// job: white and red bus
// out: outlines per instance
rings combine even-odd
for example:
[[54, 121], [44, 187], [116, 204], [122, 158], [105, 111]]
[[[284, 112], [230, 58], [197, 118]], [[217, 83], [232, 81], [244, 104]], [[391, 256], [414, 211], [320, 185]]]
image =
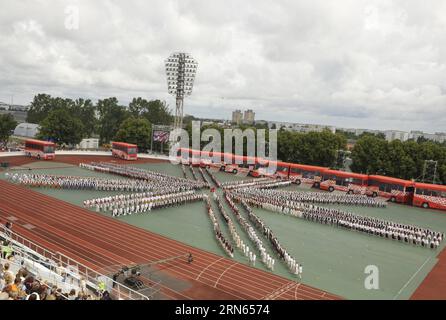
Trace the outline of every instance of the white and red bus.
[[24, 150], [27, 156], [31, 157], [35, 157], [38, 159], [50, 160], [55, 159], [55, 145], [53, 142], [30, 139], [26, 139], [28, 140], [25, 140], [25, 150]]
[[314, 188], [319, 188], [321, 183], [323, 174], [328, 168], [324, 167], [308, 165], [296, 164], [289, 164], [289, 179], [299, 185], [303, 182], [307, 184], [311, 184]]
[[235, 174], [241, 173], [250, 174], [254, 169], [257, 158], [253, 157], [249, 157], [231, 154], [227, 153], [215, 152], [211, 152], [206, 156], [202, 152], [200, 165], [202, 166], [218, 168], [221, 172], [222, 171]]
[[446, 185], [439, 185], [423, 183], [415, 183], [414, 186], [415, 187], [412, 204], [419, 207], [437, 209], [446, 210]]
[[332, 192], [335, 190], [347, 192], [349, 194], [366, 194], [367, 187], [368, 183], [368, 175], [354, 173], [341, 171], [333, 170], [328, 169], [323, 172], [322, 177], [322, 181], [320, 184], [320, 189]]
[[[199, 165], [203, 167], [213, 167], [222, 171], [236, 173], [245, 171], [254, 177], [264, 176], [274, 178], [289, 179], [297, 184], [306, 183], [320, 189], [329, 191], [340, 190], [350, 193], [365, 194], [372, 197], [380, 196], [388, 199], [393, 202], [401, 203], [428, 208], [446, 210], [446, 186], [429, 184], [416, 183], [412, 181], [384, 176], [359, 174], [334, 170], [324, 167], [296, 164], [257, 158], [250, 158], [215, 152], [207, 153], [189, 149], [179, 149], [178, 156], [187, 163], [185, 155], [190, 159], [194, 154], [197, 158]], [[243, 159], [242, 163], [237, 164], [236, 160]], [[179, 153], [183, 150], [182, 157]], [[252, 165], [252, 159], [254, 159], [254, 165]]]
[[384, 176], [374, 175], [368, 175], [368, 185], [367, 189], [366, 194], [373, 197], [380, 196], [388, 199], [392, 202], [402, 203], [409, 204], [412, 202], [414, 187], [414, 182], [406, 180]]
[[311, 185], [318, 188], [320, 183], [323, 172], [329, 168], [315, 166], [289, 163], [278, 161], [268, 161], [268, 162], [258, 169], [259, 173], [259, 176], [269, 176], [273, 178], [284, 179], [290, 179], [295, 183], [299, 185], [303, 182]]
[[138, 150], [137, 146], [138, 145], [121, 142], [112, 142], [112, 153], [113, 157], [119, 158], [125, 160], [137, 160], [137, 154]]
[[215, 152], [213, 151], [209, 152], [194, 150], [186, 148], [179, 148], [177, 154], [178, 160], [184, 164], [190, 164], [193, 166], [197, 166], [211, 168], [215, 168], [221, 171], [236, 174], [240, 172], [256, 176], [255, 171], [256, 173], [255, 167], [258, 163], [260, 158], [241, 156], [228, 153]]
[[208, 152], [190, 149], [188, 148], [179, 148], [177, 151], [177, 159], [181, 164], [190, 165], [197, 167], [199, 166], [203, 168], [207, 167], [208, 168], [212, 167], [220, 169], [222, 163], [221, 160], [221, 153], [217, 152]]

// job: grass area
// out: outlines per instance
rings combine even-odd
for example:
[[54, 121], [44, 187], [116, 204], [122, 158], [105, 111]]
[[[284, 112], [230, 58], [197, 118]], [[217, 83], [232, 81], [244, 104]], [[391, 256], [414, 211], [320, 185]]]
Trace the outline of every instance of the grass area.
[[[409, 245], [315, 223], [255, 208], [255, 213], [269, 225], [285, 248], [304, 266], [303, 283], [322, 289], [349, 299], [408, 299], [436, 262], [436, 256], [440, 249], [434, 250]], [[224, 256], [224, 252], [217, 243], [212, 230], [212, 226], [202, 203], [192, 203], [184, 206], [153, 211], [149, 214], [120, 217], [119, 220], [212, 252]], [[364, 215], [432, 228], [446, 233], [446, 214], [439, 211], [429, 210], [394, 204], [389, 204], [388, 208], [384, 209], [364, 207], [335, 206], [342, 209]], [[72, 166], [49, 162], [35, 162], [30, 165], [35, 173], [89, 176], [110, 176]], [[80, 206], [83, 200], [117, 193], [96, 191], [75, 191], [44, 189], [35, 190]], [[367, 276], [364, 269], [370, 265], [377, 266], [379, 271], [379, 290], [365, 290], [364, 282]], [[182, 177], [181, 167], [168, 164], [137, 164], [137, 166]], [[276, 261], [275, 273], [291, 279], [295, 279], [280, 261]], [[222, 181], [247, 178], [215, 171], [216, 177]], [[236, 224], [239, 233], [246, 243], [253, 247], [243, 230], [238, 225], [231, 211], [226, 205], [228, 213]], [[287, 190], [312, 191], [308, 188], [292, 185]], [[235, 259], [243, 263], [247, 263], [247, 259], [236, 252]], [[216, 210], [223, 231], [229, 236], [226, 226]], [[267, 239], [262, 239], [270, 252], [272, 252]], [[266, 270], [258, 261], [256, 267]], [[0, 178], [4, 178], [4, 173], [0, 173]]]

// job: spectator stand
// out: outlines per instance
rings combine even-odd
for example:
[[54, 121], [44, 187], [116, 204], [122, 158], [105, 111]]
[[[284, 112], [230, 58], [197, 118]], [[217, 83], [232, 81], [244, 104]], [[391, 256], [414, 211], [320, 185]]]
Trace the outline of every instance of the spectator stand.
[[59, 252], [53, 252], [40, 246], [11, 230], [7, 230], [3, 224], [0, 230], [0, 239], [9, 241], [12, 244], [13, 250], [16, 254], [13, 260], [27, 263], [27, 267], [31, 267], [42, 276], [49, 276], [48, 280], [71, 288], [77, 288], [82, 291], [86, 291], [93, 295], [100, 295], [99, 283], [105, 283], [105, 290], [109, 292], [111, 298], [119, 300], [148, 300], [149, 298], [143, 294], [136, 291], [78, 262]]

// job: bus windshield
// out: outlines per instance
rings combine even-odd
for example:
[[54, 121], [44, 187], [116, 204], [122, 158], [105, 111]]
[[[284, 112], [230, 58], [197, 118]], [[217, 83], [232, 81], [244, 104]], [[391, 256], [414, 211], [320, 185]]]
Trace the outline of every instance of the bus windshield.
[[52, 146], [45, 146], [44, 149], [44, 153], [54, 153], [54, 147]]
[[128, 152], [126, 153], [131, 154], [136, 154], [137, 153], [137, 149], [135, 148], [128, 148]]

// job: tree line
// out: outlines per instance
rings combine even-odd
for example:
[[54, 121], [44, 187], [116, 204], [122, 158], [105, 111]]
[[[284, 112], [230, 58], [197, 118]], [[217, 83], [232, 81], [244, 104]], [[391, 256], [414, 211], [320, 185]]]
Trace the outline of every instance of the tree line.
[[[159, 100], [147, 100], [140, 97], [132, 99], [128, 106], [121, 105], [115, 97], [101, 99], [94, 103], [90, 100], [80, 98], [75, 100], [51, 96], [46, 94], [38, 94], [33, 98], [26, 121], [40, 125], [39, 139], [52, 140], [59, 144], [76, 145], [84, 138], [98, 136], [102, 145], [114, 140], [124, 141], [137, 144], [140, 150], [144, 151], [150, 148], [152, 124], [170, 125], [173, 121], [171, 112], [165, 103]], [[426, 159], [437, 161], [437, 183], [446, 184], [446, 145], [422, 139], [402, 142], [398, 140], [387, 142], [383, 136], [364, 133], [358, 137], [351, 153], [352, 164], [350, 168], [354, 172], [368, 174], [380, 174], [405, 179], [420, 180]], [[302, 133], [280, 129], [277, 133], [277, 156], [281, 161], [336, 168], [342, 167], [338, 157], [346, 148], [347, 138], [351, 138], [343, 132], [333, 133], [329, 131]], [[11, 115], [0, 115], [0, 143], [5, 142], [17, 124]], [[224, 128], [216, 124], [201, 126], [201, 132], [209, 128], [217, 130], [221, 137], [222, 152], [224, 145]], [[192, 121], [196, 118], [189, 116], [184, 119], [186, 129], [192, 139]], [[257, 125], [252, 126], [242, 125], [237, 128], [242, 130], [253, 128], [255, 135], [257, 129], [267, 129], [266, 125]], [[247, 139], [244, 139], [244, 155], [247, 151]], [[210, 141], [201, 141], [202, 148]], [[266, 130], [266, 142], [270, 141]]]
[[14, 118], [12, 114], [0, 114], [0, 148], [6, 147], [8, 141], [13, 132], [17, 125], [17, 121]]
[[[346, 148], [347, 139], [342, 134], [335, 134], [328, 130], [317, 132], [302, 133], [281, 129], [277, 131], [277, 157], [280, 161], [305, 164], [329, 167], [338, 167], [338, 151]], [[268, 155], [269, 135], [268, 126], [263, 124], [257, 124], [252, 126], [248, 125], [240, 125], [236, 127], [232, 127], [232, 129], [240, 129], [242, 132], [247, 129], [252, 129], [255, 137], [257, 137], [257, 130], [261, 129], [265, 129], [265, 138], [267, 145], [266, 150]], [[224, 128], [216, 124], [210, 124], [200, 127], [201, 131], [200, 135], [207, 129], [214, 129], [220, 134], [221, 140], [221, 152], [224, 152], [225, 139], [224, 136]], [[189, 144], [191, 147], [192, 125], [190, 121], [185, 124], [189, 137]], [[243, 138], [243, 155], [247, 155], [247, 144], [248, 138]], [[232, 153], [235, 153], [235, 140], [233, 137], [231, 142], [232, 148]], [[200, 148], [202, 149], [211, 141], [201, 141]]]
[[172, 115], [168, 107], [163, 101], [157, 100], [149, 101], [140, 97], [132, 99], [128, 106], [121, 105], [116, 97], [101, 99], [94, 103], [90, 100], [81, 98], [74, 100], [66, 98], [54, 97], [47, 94], [39, 94], [34, 97], [27, 115], [27, 122], [40, 124], [38, 139], [51, 140], [59, 144], [76, 145], [84, 138], [99, 137], [101, 144], [107, 144], [113, 140], [124, 141], [137, 144], [140, 150], [144, 151], [150, 148], [151, 138], [151, 124], [169, 125], [172, 121]]
[[446, 184], [446, 147], [442, 144], [431, 141], [421, 140], [416, 141], [410, 140], [403, 142], [396, 140], [389, 142], [379, 137], [371, 135], [365, 135], [357, 140], [351, 154], [352, 162], [351, 168], [354, 172], [370, 174], [377, 174], [390, 176], [408, 180], [421, 180], [426, 159], [437, 161], [437, 170], [436, 183]]

